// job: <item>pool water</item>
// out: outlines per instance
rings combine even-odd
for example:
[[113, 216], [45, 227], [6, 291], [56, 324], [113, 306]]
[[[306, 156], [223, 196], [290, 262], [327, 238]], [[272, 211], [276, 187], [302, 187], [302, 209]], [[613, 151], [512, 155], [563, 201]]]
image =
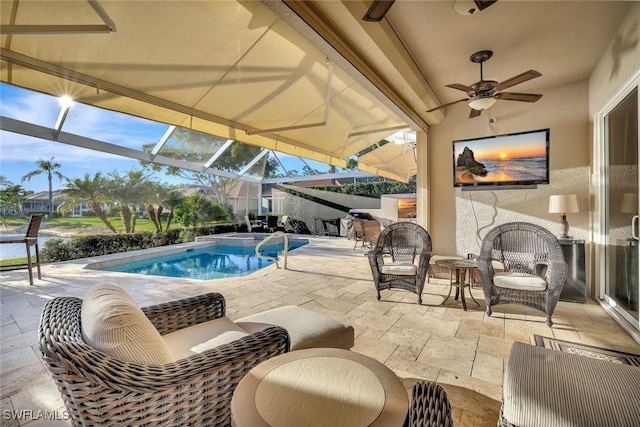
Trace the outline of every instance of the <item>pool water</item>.
[[[255, 255], [255, 246], [237, 246], [217, 245], [199, 249], [195, 249], [137, 261], [101, 267], [100, 270], [109, 271], [194, 279], [207, 280], [245, 275], [271, 265], [272, 261], [260, 258]], [[279, 260], [284, 250], [284, 243], [263, 245], [260, 250], [261, 255], [274, 257]], [[289, 252], [309, 242], [301, 239], [289, 241]]]

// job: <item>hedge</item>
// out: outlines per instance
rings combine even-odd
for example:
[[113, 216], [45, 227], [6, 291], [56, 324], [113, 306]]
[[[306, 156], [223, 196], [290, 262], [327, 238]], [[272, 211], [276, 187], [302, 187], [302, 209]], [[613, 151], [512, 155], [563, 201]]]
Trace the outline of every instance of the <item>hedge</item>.
[[46, 241], [41, 251], [42, 262], [58, 262], [88, 257], [92, 257], [169, 245], [194, 241], [196, 236], [234, 232], [247, 232], [247, 224], [216, 224], [204, 226], [180, 229], [172, 229], [160, 232], [146, 232], [127, 234], [117, 234], [78, 236], [73, 237], [67, 241], [60, 239], [51, 239]]

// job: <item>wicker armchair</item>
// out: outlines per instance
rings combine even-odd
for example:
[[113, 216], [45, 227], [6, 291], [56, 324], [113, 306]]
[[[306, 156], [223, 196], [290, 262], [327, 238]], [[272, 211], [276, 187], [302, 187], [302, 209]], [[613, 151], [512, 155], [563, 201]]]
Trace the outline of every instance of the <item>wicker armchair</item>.
[[380, 300], [380, 290], [395, 288], [411, 291], [418, 295], [418, 304], [422, 303], [421, 297], [432, 251], [431, 239], [429, 233], [419, 225], [411, 222], [396, 222], [385, 228], [379, 236], [374, 249], [367, 253], [377, 293], [377, 299]]
[[[44, 307], [39, 326], [40, 349], [61, 394], [74, 425], [99, 426], [230, 426], [230, 401], [238, 382], [254, 365], [289, 350], [289, 336], [283, 328], [274, 326], [212, 349], [163, 365], [144, 365], [118, 360], [92, 348], [84, 341], [80, 322], [82, 299], [69, 297], [59, 297], [48, 302]], [[211, 293], [200, 296], [144, 308], [143, 312], [162, 335], [225, 315], [225, 300], [221, 294]]]
[[451, 408], [447, 395], [443, 388], [437, 383], [421, 381], [414, 385], [412, 392], [411, 405], [409, 411], [409, 418], [407, 427], [453, 427]]
[[[547, 316], [546, 325], [551, 327], [553, 323], [551, 318], [561, 293], [567, 273], [567, 267], [561, 247], [554, 235], [547, 230], [537, 225], [523, 222], [513, 222], [500, 225], [491, 230], [483, 240], [477, 262], [486, 301], [486, 314], [492, 315], [491, 306], [508, 303], [520, 303], [544, 312]], [[503, 266], [505, 271], [496, 273], [491, 261], [499, 261]]]

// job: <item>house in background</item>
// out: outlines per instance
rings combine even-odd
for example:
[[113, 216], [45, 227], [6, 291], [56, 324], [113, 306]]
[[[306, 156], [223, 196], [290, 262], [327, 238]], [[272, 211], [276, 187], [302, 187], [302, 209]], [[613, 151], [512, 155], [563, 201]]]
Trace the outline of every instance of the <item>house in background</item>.
[[[37, 212], [48, 213], [49, 211], [49, 195], [48, 190], [27, 195], [25, 200], [21, 205], [21, 212], [26, 215]], [[83, 201], [69, 211], [68, 216], [77, 217], [87, 214], [93, 215], [91, 209]], [[59, 190], [53, 190], [53, 208], [54, 212], [57, 212], [61, 205], [69, 201], [69, 199], [64, 197]]]

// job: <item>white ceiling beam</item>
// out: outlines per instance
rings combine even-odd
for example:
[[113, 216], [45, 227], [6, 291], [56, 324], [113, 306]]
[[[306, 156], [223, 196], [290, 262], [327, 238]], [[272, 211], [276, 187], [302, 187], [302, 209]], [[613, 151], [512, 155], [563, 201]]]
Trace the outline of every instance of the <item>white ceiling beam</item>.
[[28, 34], [38, 35], [53, 34], [68, 34], [81, 33], [85, 34], [100, 33], [110, 33], [111, 31], [108, 26], [104, 25], [29, 25], [23, 24], [21, 25], [4, 25], [0, 26], [0, 34], [5, 35], [12, 34], [16, 35], [17, 34], [23, 35]]
[[239, 176], [242, 176], [247, 173], [250, 169], [252, 167], [261, 159], [269, 153], [269, 150], [263, 149], [262, 148], [261, 152], [240, 171], [238, 173]]
[[228, 148], [232, 145], [235, 140], [231, 139], [228, 139], [220, 149], [205, 163], [204, 167], [207, 168], [211, 167], [217, 159], [219, 159], [222, 154], [226, 152]]
[[151, 152], [152, 156], [156, 156], [166, 143], [176, 128], [176, 126], [169, 126], [169, 127], [164, 134], [160, 139]]
[[[99, 17], [103, 21], [104, 25], [98, 24], [35, 24], [21, 24], [17, 25], [12, 23], [8, 25], [4, 25], [0, 26], [0, 34], [33, 34], [37, 35], [52, 34], [75, 34], [82, 33], [86, 34], [99, 33], [108, 33], [115, 32], [116, 28], [115, 24], [101, 6], [97, 0], [87, 0], [90, 6]], [[16, 4], [20, 5], [16, 0]]]

